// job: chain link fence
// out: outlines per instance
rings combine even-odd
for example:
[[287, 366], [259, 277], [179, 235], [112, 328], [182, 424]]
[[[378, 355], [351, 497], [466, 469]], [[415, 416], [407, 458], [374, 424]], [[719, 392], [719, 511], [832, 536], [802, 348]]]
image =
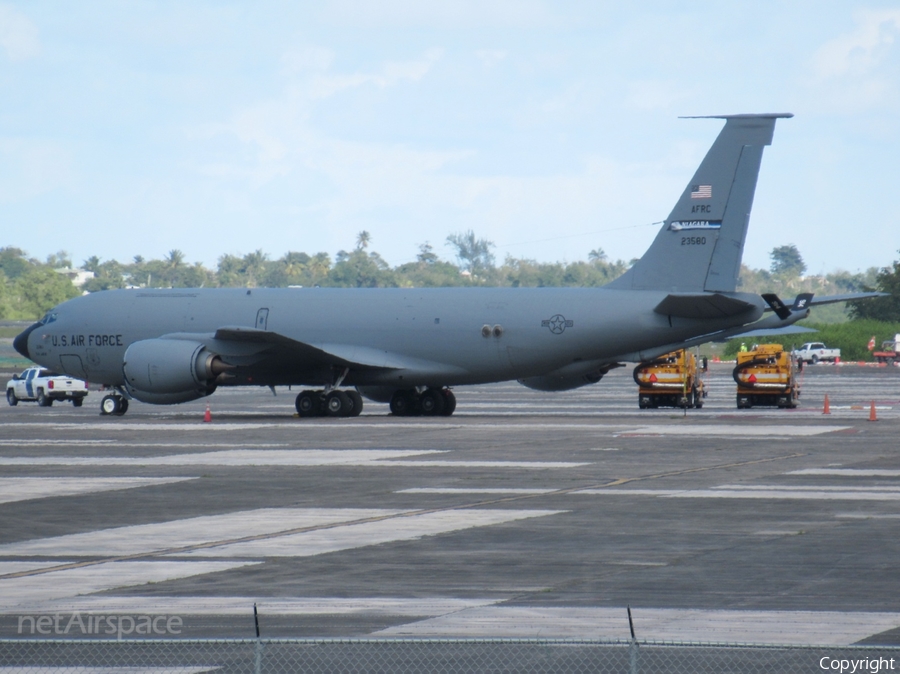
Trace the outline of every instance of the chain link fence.
[[184, 674], [204, 672], [280, 673], [315, 672], [375, 673], [504, 672], [666, 673], [821, 672], [875, 673], [900, 669], [900, 647], [876, 646], [835, 647], [546, 639], [154, 639], [106, 640], [84, 639], [0, 639], [0, 672], [22, 674], [126, 672], [133, 674], [155, 672]]

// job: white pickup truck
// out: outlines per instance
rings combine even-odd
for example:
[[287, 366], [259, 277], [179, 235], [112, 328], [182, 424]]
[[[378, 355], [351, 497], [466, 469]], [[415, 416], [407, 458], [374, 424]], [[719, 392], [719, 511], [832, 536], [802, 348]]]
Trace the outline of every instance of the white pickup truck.
[[827, 349], [824, 343], [805, 343], [798, 349], [793, 351], [792, 354], [799, 363], [805, 362], [815, 364], [819, 362], [835, 362], [839, 360], [841, 355], [840, 349]]
[[39, 406], [48, 407], [52, 405], [55, 400], [71, 400], [74, 407], [80, 407], [88, 393], [87, 384], [83, 381], [62, 375], [58, 375], [46, 369], [38, 367], [27, 368], [21, 375], [14, 375], [13, 379], [8, 381], [6, 389], [7, 400], [10, 406], [15, 406], [20, 401], [37, 401]]

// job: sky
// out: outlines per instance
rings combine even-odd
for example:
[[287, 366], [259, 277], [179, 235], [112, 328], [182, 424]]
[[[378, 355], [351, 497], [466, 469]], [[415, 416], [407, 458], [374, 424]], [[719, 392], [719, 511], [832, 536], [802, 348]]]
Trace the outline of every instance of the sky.
[[78, 265], [92, 254], [107, 259], [161, 258], [174, 248], [214, 269], [219, 256], [262, 250], [274, 259], [289, 251], [330, 253], [352, 249], [361, 230], [391, 266], [411, 261], [426, 241], [443, 259], [454, 260], [446, 236], [470, 230], [495, 244], [494, 254], [547, 262], [584, 260], [599, 247], [612, 259], [630, 260], [643, 254], [722, 126], [722, 121], [678, 116], [757, 112], [793, 112], [794, 119], [778, 120], [773, 145], [765, 151], [743, 259], [751, 268], [768, 268], [773, 247], [795, 243], [812, 273], [886, 266], [898, 257], [900, 241], [900, 7], [894, 2], [760, 0], [754, 3], [483, 0], [270, 2], [42, 2], [0, 2], [0, 246], [17, 246], [36, 258], [66, 250]]

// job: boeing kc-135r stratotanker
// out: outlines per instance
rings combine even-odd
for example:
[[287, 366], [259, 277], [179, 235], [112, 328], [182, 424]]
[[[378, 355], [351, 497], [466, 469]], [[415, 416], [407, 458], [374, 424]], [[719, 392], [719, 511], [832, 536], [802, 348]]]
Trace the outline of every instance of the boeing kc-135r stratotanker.
[[628, 361], [644, 361], [681, 348], [754, 330], [783, 328], [808, 315], [810, 305], [862, 297], [858, 295], [815, 299], [801, 294], [789, 308], [775, 296], [735, 292], [763, 147], [771, 143], [776, 120], [791, 114], [724, 115], [725, 125], [644, 256], [621, 277], [602, 288], [276, 289], [130, 289], [94, 293], [62, 303], [16, 338], [13, 345], [23, 355], [44, 366], [108, 386], [113, 392], [100, 403], [103, 414], [124, 414], [130, 398], [153, 404], [178, 404], [212, 394], [218, 386], [309, 386], [295, 397], [299, 416], [356, 416], [362, 409], [362, 396], [389, 404], [394, 415], [451, 415], [457, 404], [451, 386], [516, 380], [535, 390], [560, 391], [596, 383], [610, 370]]

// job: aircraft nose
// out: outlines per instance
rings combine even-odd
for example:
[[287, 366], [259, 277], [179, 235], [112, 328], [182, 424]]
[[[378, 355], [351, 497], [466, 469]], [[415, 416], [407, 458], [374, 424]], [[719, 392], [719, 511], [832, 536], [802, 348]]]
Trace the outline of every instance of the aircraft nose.
[[41, 323], [35, 323], [29, 327], [15, 338], [13, 342], [14, 349], [24, 357], [30, 359], [30, 354], [28, 348], [28, 339], [30, 335]]

